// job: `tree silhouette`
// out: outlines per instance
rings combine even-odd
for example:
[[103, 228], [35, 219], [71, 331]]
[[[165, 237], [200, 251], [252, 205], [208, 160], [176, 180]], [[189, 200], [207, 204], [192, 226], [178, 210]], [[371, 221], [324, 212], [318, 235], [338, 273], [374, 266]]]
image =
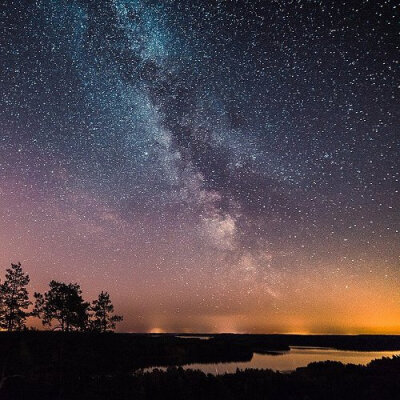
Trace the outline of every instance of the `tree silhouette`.
[[52, 280], [49, 285], [51, 289], [43, 294], [37, 293], [34, 294], [35, 300], [35, 306], [33, 315], [43, 319], [41, 324], [51, 326], [55, 319], [59, 324], [53, 329], [59, 329], [64, 332], [79, 330], [85, 330], [88, 324], [89, 310], [89, 303], [85, 302], [82, 297], [82, 292], [79, 285], [70, 283], [68, 284]]
[[23, 329], [25, 326], [25, 321], [29, 314], [29, 313], [25, 311], [32, 303], [29, 301], [28, 292], [26, 288], [30, 280], [29, 275], [24, 273], [21, 266], [21, 262], [17, 264], [11, 264], [11, 268], [7, 269], [4, 283], [0, 285], [0, 327], [9, 331], [14, 331]]
[[92, 329], [100, 332], [104, 332], [115, 329], [116, 323], [122, 321], [124, 317], [117, 315], [112, 315], [114, 312], [114, 307], [111, 302], [110, 297], [108, 293], [102, 291], [99, 295], [97, 300], [92, 301], [91, 311], [93, 312], [91, 321], [91, 325]]

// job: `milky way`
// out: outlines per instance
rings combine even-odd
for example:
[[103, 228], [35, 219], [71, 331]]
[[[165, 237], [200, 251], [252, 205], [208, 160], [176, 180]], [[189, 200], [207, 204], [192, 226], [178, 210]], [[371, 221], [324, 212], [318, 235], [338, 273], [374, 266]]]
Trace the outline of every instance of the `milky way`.
[[51, 278], [79, 282], [89, 298], [104, 288], [109, 291], [116, 306], [126, 316], [121, 330], [280, 332], [400, 332], [399, 63], [399, 10], [395, 1], [229, 1], [75, 0], [8, 1], [1, 6], [0, 201], [0, 261], [5, 268], [12, 261], [21, 261], [31, 276], [32, 289], [43, 290]]

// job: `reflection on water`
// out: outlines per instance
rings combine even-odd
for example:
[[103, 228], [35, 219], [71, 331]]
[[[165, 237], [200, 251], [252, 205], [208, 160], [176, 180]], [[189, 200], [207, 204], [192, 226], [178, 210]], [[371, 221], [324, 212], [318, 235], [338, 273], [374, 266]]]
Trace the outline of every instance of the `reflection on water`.
[[207, 336], [203, 335], [202, 336], [186, 335], [176, 335], [175, 337], [183, 339], [193, 339], [208, 340], [212, 337], [211, 336]]
[[[350, 363], [366, 365], [374, 359], [396, 355], [400, 356], [400, 351], [379, 351], [375, 352], [359, 351], [347, 351], [328, 348], [306, 347], [291, 347], [290, 352], [280, 353], [274, 355], [254, 354], [250, 362], [237, 362], [205, 364], [190, 364], [182, 366], [185, 369], [198, 369], [206, 373], [219, 374], [236, 372], [236, 368], [243, 369], [249, 368], [264, 369], [271, 369], [279, 371], [286, 371], [295, 370], [296, 368], [305, 366], [312, 362], [325, 361], [329, 360], [334, 361], [339, 361], [346, 364]], [[145, 371], [150, 371], [155, 368], [149, 368]]]

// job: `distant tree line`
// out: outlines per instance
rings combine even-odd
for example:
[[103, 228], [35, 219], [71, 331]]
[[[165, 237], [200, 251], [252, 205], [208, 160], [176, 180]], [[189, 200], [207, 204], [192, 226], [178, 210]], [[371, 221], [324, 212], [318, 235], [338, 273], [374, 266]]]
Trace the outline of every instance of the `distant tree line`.
[[[114, 330], [117, 323], [123, 320], [122, 316], [114, 315], [114, 307], [107, 292], [102, 291], [97, 298], [90, 303], [83, 299], [80, 286], [74, 282], [68, 284], [52, 280], [49, 285], [49, 290], [43, 294], [34, 292], [34, 303], [30, 302], [27, 287], [30, 281], [29, 275], [24, 272], [20, 263], [7, 268], [4, 282], [0, 282], [0, 328], [9, 331], [18, 331], [26, 329], [26, 319], [31, 316], [40, 318], [43, 325], [50, 327], [54, 330], [60, 330], [64, 332], [77, 331], [90, 331], [105, 332]], [[34, 308], [29, 311], [30, 305]]]

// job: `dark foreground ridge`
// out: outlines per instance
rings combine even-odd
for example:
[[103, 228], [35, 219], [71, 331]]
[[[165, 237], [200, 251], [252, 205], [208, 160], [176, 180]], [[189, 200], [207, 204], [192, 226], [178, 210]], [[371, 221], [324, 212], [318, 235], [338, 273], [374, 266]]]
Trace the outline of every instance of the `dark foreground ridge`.
[[400, 350], [400, 336], [312, 336], [290, 335], [213, 335], [208, 340], [170, 335], [111, 334], [43, 332], [23, 332], [9, 333], [1, 332], [0, 337], [0, 365], [1, 369], [0, 396], [2, 400], [51, 399], [254, 399], [400, 399], [400, 358], [375, 360], [367, 366], [344, 365], [337, 362], [314, 363], [289, 374], [285, 374], [268, 370], [248, 370], [217, 376], [207, 375], [199, 371], [185, 371], [181, 368], [171, 367], [166, 371], [140, 372], [141, 368], [157, 365], [162, 366], [207, 362], [248, 361], [254, 352], [273, 352], [289, 350], [289, 346], [321, 346], [357, 350]]

